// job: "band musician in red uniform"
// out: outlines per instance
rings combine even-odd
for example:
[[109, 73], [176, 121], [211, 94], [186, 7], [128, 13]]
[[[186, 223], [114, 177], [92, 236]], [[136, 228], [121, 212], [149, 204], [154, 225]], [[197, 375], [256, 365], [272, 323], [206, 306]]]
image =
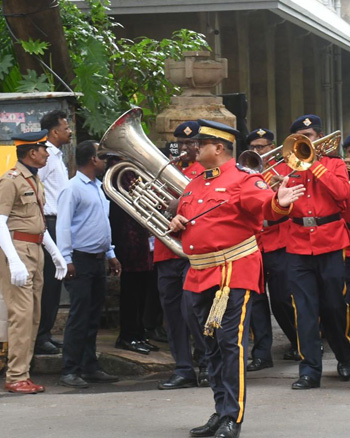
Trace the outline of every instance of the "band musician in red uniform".
[[180, 199], [178, 213], [170, 223], [170, 230], [181, 233], [182, 246], [191, 264], [185, 280], [184, 289], [184, 303], [193, 307], [196, 316], [205, 333], [206, 355], [208, 362], [209, 381], [214, 394], [216, 411], [205, 425], [190, 430], [191, 436], [214, 436], [218, 438], [239, 438], [245, 408], [247, 351], [250, 319], [252, 301], [251, 297], [252, 291], [259, 293], [263, 292], [263, 278], [261, 254], [257, 245], [255, 235], [261, 229], [263, 217], [269, 220], [277, 220], [291, 212], [294, 203], [303, 193], [304, 189], [302, 185], [286, 189], [287, 177], [275, 195], [259, 174], [253, 174], [251, 170], [237, 166], [233, 154], [233, 144], [239, 132], [229, 126], [205, 120], [198, 120], [199, 125], [197, 160], [207, 170], [189, 183]]
[[[337, 371], [342, 380], [350, 380], [350, 340], [348, 332], [349, 310], [344, 298], [345, 273], [343, 251], [350, 243], [348, 229], [342, 215], [344, 204], [350, 197], [350, 189], [348, 173], [345, 163], [339, 156], [329, 156], [321, 150], [308, 170], [295, 172], [289, 179], [289, 188], [303, 183], [306, 189], [304, 197], [296, 202], [290, 216], [289, 236], [286, 249], [289, 279], [296, 314], [299, 351], [302, 359], [299, 368], [299, 379], [292, 384], [292, 389], [307, 389], [319, 387], [322, 373], [322, 348], [319, 323], [320, 319], [329, 345], [333, 351], [338, 362]], [[307, 114], [296, 119], [291, 125], [290, 132], [305, 135], [312, 143], [323, 138], [321, 118], [316, 115]], [[283, 176], [291, 172], [287, 165]]]
[[[287, 263], [285, 250], [288, 233], [288, 217], [284, 216], [277, 221], [264, 220], [262, 230], [256, 235], [259, 248], [262, 253], [265, 283], [268, 287], [269, 297], [265, 294], [255, 294], [253, 300], [251, 323], [251, 327], [254, 337], [254, 345], [252, 351], [252, 362], [248, 364], [247, 371], [256, 371], [273, 366], [271, 350], [273, 341], [270, 307], [279, 325], [290, 342], [290, 347], [284, 354], [283, 359], [288, 360], [300, 360], [297, 348], [297, 340], [294, 313], [291, 298], [291, 293], [287, 279]], [[280, 165], [273, 152], [275, 148], [274, 141], [274, 132], [265, 128], [259, 128], [250, 132], [246, 139], [248, 149], [255, 152], [263, 157], [264, 169], [263, 173], [264, 179], [269, 185], [273, 176], [278, 174]]]

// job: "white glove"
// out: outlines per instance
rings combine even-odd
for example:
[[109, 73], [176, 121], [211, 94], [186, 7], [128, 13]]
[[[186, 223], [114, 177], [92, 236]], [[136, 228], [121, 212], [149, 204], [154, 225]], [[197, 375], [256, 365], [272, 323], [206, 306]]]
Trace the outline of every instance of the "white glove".
[[67, 266], [66, 262], [61, 254], [58, 249], [56, 245], [52, 239], [48, 231], [49, 230], [46, 230], [43, 237], [43, 243], [45, 247], [45, 248], [49, 253], [56, 268], [55, 278], [59, 280], [61, 280], [66, 276], [67, 270]]
[[8, 217], [4, 215], [0, 215], [0, 246], [4, 252], [7, 258], [9, 263], [9, 267], [11, 275], [11, 284], [18, 286], [24, 286], [28, 280], [29, 274], [23, 262], [21, 261], [13, 244], [9, 230], [7, 224]]

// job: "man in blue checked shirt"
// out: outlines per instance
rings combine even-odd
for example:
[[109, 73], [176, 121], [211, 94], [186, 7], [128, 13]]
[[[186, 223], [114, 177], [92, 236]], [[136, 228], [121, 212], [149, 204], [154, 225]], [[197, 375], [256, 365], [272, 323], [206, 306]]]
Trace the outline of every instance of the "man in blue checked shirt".
[[108, 216], [109, 212], [109, 204], [101, 188], [101, 183], [96, 177], [103, 175], [105, 168], [105, 161], [98, 158], [96, 154], [98, 143], [92, 139], [79, 143], [76, 149], [76, 155], [77, 173], [69, 182], [58, 198], [58, 211], [56, 231], [57, 235], [57, 245], [67, 263], [68, 272], [65, 281], [65, 286], [70, 296], [71, 305], [64, 336], [63, 347], [63, 369], [59, 383], [64, 386], [79, 388], [88, 388], [88, 382], [115, 382], [119, 378], [107, 374], [99, 367], [96, 355], [96, 339], [101, 313], [105, 301], [106, 279], [105, 259], [107, 258], [111, 274], [120, 276], [121, 266], [115, 255], [111, 242], [111, 233]]

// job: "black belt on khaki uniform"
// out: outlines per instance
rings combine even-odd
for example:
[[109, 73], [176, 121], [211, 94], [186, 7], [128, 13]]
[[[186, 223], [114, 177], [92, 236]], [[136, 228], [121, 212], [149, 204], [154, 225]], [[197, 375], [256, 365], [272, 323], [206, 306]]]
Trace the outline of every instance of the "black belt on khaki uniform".
[[97, 253], [90, 253], [84, 252], [77, 250], [73, 250], [73, 253], [75, 253], [79, 255], [83, 255], [91, 258], [98, 259], [100, 260], [105, 258], [105, 252]]
[[290, 218], [286, 216], [276, 221], [272, 221], [264, 220], [263, 223], [263, 227], [266, 227], [264, 228], [271, 226], [285, 222]]
[[337, 214], [333, 214], [328, 216], [320, 217], [308, 217], [296, 218], [292, 218], [292, 221], [297, 224], [306, 227], [319, 226], [336, 221], [341, 220], [341, 216], [338, 212]]

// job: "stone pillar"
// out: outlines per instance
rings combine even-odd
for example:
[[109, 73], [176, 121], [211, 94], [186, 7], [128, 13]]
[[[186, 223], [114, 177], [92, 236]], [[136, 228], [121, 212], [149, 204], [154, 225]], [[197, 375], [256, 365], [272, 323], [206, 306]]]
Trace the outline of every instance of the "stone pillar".
[[210, 60], [210, 52], [204, 51], [197, 52], [185, 52], [183, 61], [176, 61], [169, 59], [166, 61], [165, 70], [166, 77], [174, 84], [183, 88], [183, 95], [172, 97], [170, 106], [157, 116], [156, 121], [156, 130], [158, 134], [158, 138], [157, 145], [161, 147], [167, 142], [174, 141], [173, 132], [178, 125], [188, 120], [207, 119], [223, 123], [236, 128], [236, 117], [226, 109], [222, 102], [222, 97], [214, 96], [210, 91], [227, 76], [227, 59]]

